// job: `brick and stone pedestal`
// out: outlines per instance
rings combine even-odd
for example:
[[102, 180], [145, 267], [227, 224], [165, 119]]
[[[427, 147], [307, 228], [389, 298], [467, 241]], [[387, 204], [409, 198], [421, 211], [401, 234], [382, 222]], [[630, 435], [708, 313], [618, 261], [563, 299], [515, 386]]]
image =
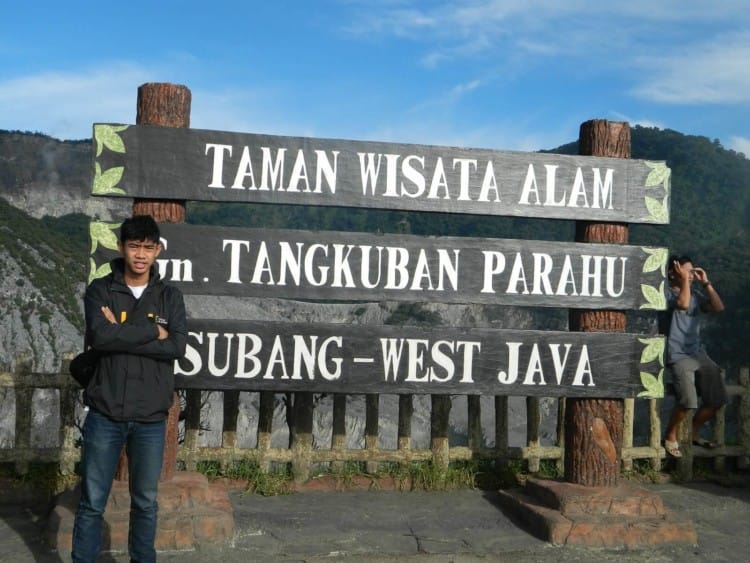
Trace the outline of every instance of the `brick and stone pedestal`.
[[697, 545], [697, 537], [692, 521], [666, 510], [659, 495], [638, 487], [627, 485], [612, 487], [590, 487], [569, 483], [530, 478], [522, 491], [500, 491], [502, 505], [510, 515], [534, 535], [555, 545], [630, 549], [667, 544]]
[[[201, 545], [229, 542], [233, 535], [234, 521], [232, 508], [225, 485], [220, 482], [210, 484], [204, 475], [193, 472], [177, 472], [172, 479], [159, 483], [158, 502], [159, 506], [156, 551], [190, 550]], [[127, 552], [127, 543], [130, 499], [127, 482], [115, 481], [104, 515], [103, 551]], [[47, 539], [50, 545], [62, 553], [69, 553], [71, 549], [74, 517], [80, 493], [80, 487], [60, 495], [56, 506], [50, 516], [47, 527]]]

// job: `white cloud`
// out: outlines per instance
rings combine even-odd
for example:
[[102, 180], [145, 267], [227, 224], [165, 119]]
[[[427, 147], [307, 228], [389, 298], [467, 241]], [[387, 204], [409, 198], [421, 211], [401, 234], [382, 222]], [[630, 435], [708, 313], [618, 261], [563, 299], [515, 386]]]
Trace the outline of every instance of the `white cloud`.
[[664, 45], [689, 49], [694, 40], [718, 28], [723, 30], [746, 29], [750, 24], [750, 13], [744, 0], [728, 0], [711, 4], [698, 0], [632, 0], [618, 3], [584, 0], [565, 2], [545, 0], [457, 0], [426, 3], [408, 0], [394, 4], [387, 2], [363, 2], [355, 6], [354, 22], [346, 27], [346, 32], [370, 40], [386, 37], [397, 37], [423, 45], [425, 52], [419, 59], [425, 66], [434, 67], [446, 62], [484, 55], [500, 62], [511, 53], [516, 57], [523, 55], [533, 58], [561, 56], [609, 59], [609, 65], [618, 65], [645, 52], [661, 52]]
[[750, 74], [747, 69], [750, 58], [750, 34], [742, 34], [736, 36], [723, 38], [708, 44], [696, 45], [686, 49], [678, 55], [659, 57], [641, 61], [642, 67], [647, 70], [642, 84], [633, 90], [636, 96], [658, 102], [674, 104], [689, 104], [708, 103], [713, 104], [750, 102]]
[[80, 73], [62, 72], [48, 72], [7, 80], [0, 82], [0, 121], [5, 129], [40, 132], [62, 139], [82, 139], [91, 137], [93, 122], [114, 122], [131, 123], [135, 122], [138, 86], [149, 81], [150, 73], [144, 69], [130, 64], [112, 64], [103, 69], [85, 71]]
[[[112, 63], [78, 73], [68, 72], [47, 72], [0, 81], [0, 129], [38, 132], [64, 140], [91, 138], [93, 122], [132, 124], [136, 122], [138, 86], [148, 82], [170, 82], [163, 78], [175, 75], [174, 70], [165, 72], [128, 63]], [[192, 87], [191, 127], [231, 131], [252, 131], [291, 135], [294, 128], [275, 107], [273, 92], [232, 89], [221, 91], [201, 89]]]
[[729, 148], [737, 152], [743, 153], [747, 157], [745, 158], [750, 158], [750, 139], [742, 137], [736, 136], [732, 136], [729, 141]]

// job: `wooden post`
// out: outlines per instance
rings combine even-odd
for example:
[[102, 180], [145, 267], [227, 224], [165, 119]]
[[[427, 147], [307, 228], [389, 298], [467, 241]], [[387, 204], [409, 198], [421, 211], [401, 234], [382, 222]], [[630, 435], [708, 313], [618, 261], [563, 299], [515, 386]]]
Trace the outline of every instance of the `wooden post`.
[[[145, 83], [138, 88], [136, 125], [155, 125], [169, 127], [190, 127], [191, 91], [185, 86], [167, 83]], [[136, 199], [133, 203], [132, 214], [149, 214], [158, 222], [167, 222], [178, 223], [185, 222], [185, 201], [145, 199]], [[167, 419], [164, 454], [161, 481], [170, 481], [176, 472], [178, 424], [180, 405], [176, 392]], [[127, 480], [127, 460], [124, 452], [120, 459], [116, 476], [117, 480]]]
[[15, 436], [14, 449], [23, 452], [15, 461], [14, 469], [17, 474], [24, 475], [28, 473], [29, 467], [29, 457], [28, 453], [31, 448], [32, 404], [34, 388], [29, 385], [16, 385], [14, 390], [15, 400]]
[[541, 415], [539, 397], [526, 397], [526, 440], [527, 446], [531, 453], [528, 458], [528, 469], [530, 473], [536, 473], [540, 471], [541, 467], [541, 459], [539, 455], [539, 449], [541, 445], [540, 437]]
[[509, 417], [509, 398], [506, 396], [494, 396], [495, 425], [495, 466], [497, 470], [501, 470], [509, 464], [508, 453], [509, 440], [508, 439]]
[[397, 447], [400, 453], [405, 454], [402, 459], [406, 460], [411, 452], [411, 430], [414, 410], [413, 403], [413, 395], [399, 395], [398, 419], [397, 434]]
[[297, 392], [293, 394], [293, 421], [291, 439], [292, 461], [292, 472], [295, 483], [305, 483], [310, 476], [312, 457], [312, 450], [314, 399], [313, 393]]
[[[568, 399], [565, 411], [565, 480], [579, 485], [612, 487], [616, 486], [619, 478], [623, 430], [623, 401], [616, 399]], [[579, 155], [626, 158], [631, 156], [630, 128], [627, 123], [592, 120], [581, 124], [579, 136]], [[624, 312], [611, 310], [570, 310], [570, 330], [589, 332], [625, 332], [626, 316]], [[628, 225], [578, 221], [576, 225], [576, 242], [626, 244], [628, 240]]]
[[[334, 393], [333, 400], [332, 427], [332, 436], [331, 449], [336, 455], [340, 455], [346, 448], [346, 409], [347, 395], [343, 393]], [[343, 471], [345, 467], [344, 461], [333, 461], [332, 468], [335, 471]]]
[[481, 395], [470, 395], [467, 397], [468, 425], [467, 429], [468, 439], [468, 447], [473, 453], [477, 453], [482, 449], [483, 443], [483, 439], [481, 423]]
[[450, 459], [450, 451], [448, 435], [449, 433], [449, 419], [451, 407], [451, 399], [449, 395], [431, 395], [431, 446], [433, 467], [442, 471], [446, 471], [449, 467]]
[[[659, 401], [656, 399], [648, 399], [649, 419], [649, 445], [655, 452], [662, 452], [664, 451], [661, 445], [661, 424], [659, 410]], [[661, 457], [658, 454], [650, 459], [650, 468], [656, 471], [660, 470], [661, 466]]]
[[[225, 453], [230, 450], [236, 451], [237, 445], [237, 425], [239, 412], [240, 392], [233, 390], [223, 391], [223, 417], [222, 448]], [[229, 469], [235, 460], [233, 455], [231, 458], [225, 457], [222, 461], [223, 470]]]
[[[634, 444], [633, 439], [634, 429], [635, 403], [633, 398], [626, 398], [624, 401], [624, 413], [623, 426], [624, 430], [623, 435], [622, 448], [628, 450], [632, 448]], [[625, 471], [632, 471], [633, 467], [633, 458], [629, 456], [627, 459], [622, 460], [622, 469]]]
[[270, 471], [271, 465], [268, 454], [271, 447], [275, 394], [271, 391], [261, 391], [259, 399], [258, 430], [258, 436], [257, 443], [259, 464], [260, 470], [266, 473]]
[[739, 371], [739, 384], [742, 388], [739, 400], [738, 413], [739, 426], [738, 431], [739, 443], [742, 449], [743, 454], [737, 458], [737, 465], [738, 469], [747, 469], [750, 465], [750, 456], [747, 455], [750, 450], [750, 368], [746, 367], [742, 367]]
[[[379, 416], [379, 404], [380, 396], [377, 394], [367, 394], [365, 398], [365, 449], [369, 454], [374, 450], [378, 450]], [[366, 471], [371, 474], [376, 474], [380, 466], [378, 462], [371, 461], [367, 461], [365, 465]]]

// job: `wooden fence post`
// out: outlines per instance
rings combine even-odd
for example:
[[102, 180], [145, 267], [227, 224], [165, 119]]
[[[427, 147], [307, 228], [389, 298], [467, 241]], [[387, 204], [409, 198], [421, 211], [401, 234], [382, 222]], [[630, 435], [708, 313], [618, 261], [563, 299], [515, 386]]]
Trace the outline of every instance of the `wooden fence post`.
[[739, 384], [743, 389], [739, 402], [739, 411], [738, 415], [739, 423], [739, 427], [738, 431], [739, 437], [739, 442], [745, 455], [740, 456], [737, 461], [738, 468], [743, 469], [747, 469], [750, 465], [750, 458], [747, 454], [750, 449], [750, 393], [747, 392], [750, 387], [750, 368], [746, 367], [742, 367], [739, 371]]
[[650, 458], [650, 466], [652, 470], [657, 471], [661, 469], [661, 457], [657, 453], [665, 451], [661, 448], [661, 423], [659, 409], [659, 399], [648, 399], [649, 423], [649, 445], [657, 454], [655, 457]]
[[483, 439], [481, 423], [481, 395], [469, 395], [467, 398], [467, 409], [468, 423], [467, 427], [468, 443], [468, 447], [473, 451], [479, 451], [483, 445]]
[[[332, 427], [332, 431], [331, 450], [340, 454], [346, 449], [346, 411], [347, 395], [343, 393], [334, 393], [333, 398]], [[344, 461], [334, 461], [331, 466], [334, 471], [343, 471], [345, 467]]]
[[450, 452], [448, 436], [449, 424], [449, 418], [451, 407], [451, 398], [447, 395], [431, 395], [431, 440], [432, 462], [434, 467], [444, 471], [449, 468], [450, 460]]
[[414, 410], [413, 403], [413, 395], [399, 395], [398, 417], [397, 430], [397, 446], [400, 453], [404, 453], [408, 456], [411, 452], [411, 428]]
[[510, 461], [508, 450], [509, 442], [508, 436], [509, 422], [509, 402], [507, 396], [494, 396], [495, 425], [495, 448], [496, 452], [495, 457], [495, 463], [496, 469], [500, 470], [505, 466], [509, 465]]
[[291, 438], [292, 462], [292, 472], [295, 483], [303, 483], [309, 479], [311, 470], [312, 444], [314, 400], [313, 393], [297, 392], [293, 394], [293, 402], [291, 406], [293, 413], [293, 421]]
[[29, 458], [28, 453], [31, 447], [32, 405], [34, 388], [30, 386], [24, 385], [15, 387], [15, 432], [14, 449], [21, 450], [23, 453], [16, 461], [14, 465], [15, 472], [20, 475], [25, 475], [29, 469]]
[[258, 430], [257, 442], [259, 466], [262, 471], [269, 472], [271, 468], [271, 461], [269, 460], [268, 453], [271, 448], [271, 444], [275, 396], [273, 392], [269, 391], [261, 391], [259, 399]]
[[[565, 452], [565, 481], [587, 486], [616, 486], [619, 480], [623, 427], [623, 401], [616, 399], [568, 399], [566, 407]], [[579, 155], [625, 158], [631, 158], [631, 143], [630, 128], [627, 123], [592, 120], [581, 124], [579, 136]], [[570, 327], [571, 331], [596, 332], [626, 332], [626, 315], [623, 311], [605, 310], [596, 311], [582, 310], [570, 310]], [[576, 225], [576, 242], [626, 244], [628, 240], [628, 225], [619, 223], [615, 224], [578, 221]]]
[[[167, 83], [145, 83], [138, 88], [136, 124], [186, 128], [190, 127], [191, 91], [185, 86]], [[134, 199], [132, 213], [150, 215], [158, 222], [180, 223], [185, 221], [185, 201], [146, 199]], [[172, 406], [169, 411], [166, 428], [166, 437], [161, 479], [163, 481], [171, 480], [176, 470], [178, 443], [178, 424], [180, 405], [176, 392]], [[120, 459], [116, 476], [116, 480], [127, 480], [127, 462], [124, 452]]]
[[[379, 404], [380, 396], [377, 394], [367, 394], [365, 398], [366, 409], [365, 416], [365, 448], [369, 455], [374, 450], [378, 450], [379, 412]], [[373, 461], [367, 461], [365, 465], [367, 473], [374, 474], [378, 472], [380, 464]]]
[[536, 473], [540, 471], [541, 467], [541, 458], [539, 454], [539, 449], [541, 445], [540, 436], [541, 415], [540, 406], [540, 402], [538, 397], [526, 397], [526, 444], [529, 450], [528, 465], [529, 472]]

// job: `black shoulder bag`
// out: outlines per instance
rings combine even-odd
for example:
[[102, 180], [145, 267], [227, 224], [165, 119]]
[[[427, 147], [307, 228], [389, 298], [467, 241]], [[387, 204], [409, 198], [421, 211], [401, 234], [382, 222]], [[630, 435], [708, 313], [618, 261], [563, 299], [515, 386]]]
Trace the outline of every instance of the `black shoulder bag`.
[[101, 354], [92, 348], [90, 348], [79, 354], [70, 362], [69, 369], [70, 375], [78, 382], [81, 387], [85, 389], [95, 373]]

